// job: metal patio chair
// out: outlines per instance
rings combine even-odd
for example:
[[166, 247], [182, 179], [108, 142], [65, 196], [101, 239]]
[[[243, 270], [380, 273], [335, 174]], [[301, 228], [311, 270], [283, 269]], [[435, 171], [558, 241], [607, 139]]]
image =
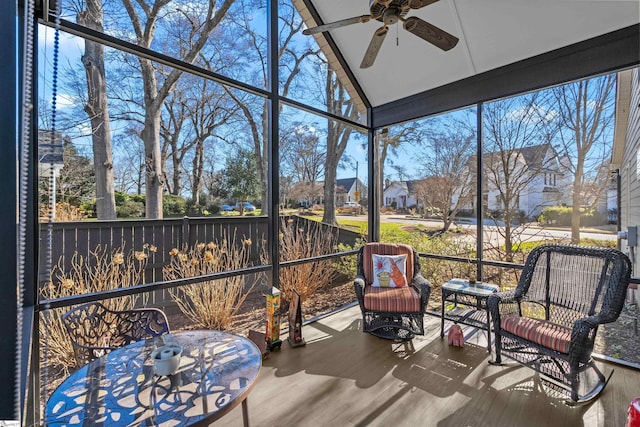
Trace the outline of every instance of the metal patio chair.
[[114, 311], [97, 302], [92, 302], [74, 308], [65, 313], [62, 318], [66, 329], [73, 345], [77, 366], [79, 367], [107, 353], [112, 350], [137, 341], [169, 333], [170, 331], [166, 315], [159, 309], [150, 308], [121, 311]]

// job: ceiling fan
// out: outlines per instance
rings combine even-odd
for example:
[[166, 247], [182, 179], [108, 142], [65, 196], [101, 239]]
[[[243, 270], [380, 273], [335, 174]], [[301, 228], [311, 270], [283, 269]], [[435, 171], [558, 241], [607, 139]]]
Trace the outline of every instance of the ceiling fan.
[[373, 19], [383, 22], [383, 26], [376, 30], [372, 38], [359, 68], [367, 68], [372, 66], [387, 34], [390, 26], [402, 20], [404, 29], [443, 50], [448, 51], [457, 45], [458, 38], [435, 26], [417, 17], [404, 18], [411, 9], [420, 9], [439, 0], [369, 0], [370, 14], [341, 20], [307, 29], [302, 32], [306, 35], [314, 34], [357, 23], [365, 23]]

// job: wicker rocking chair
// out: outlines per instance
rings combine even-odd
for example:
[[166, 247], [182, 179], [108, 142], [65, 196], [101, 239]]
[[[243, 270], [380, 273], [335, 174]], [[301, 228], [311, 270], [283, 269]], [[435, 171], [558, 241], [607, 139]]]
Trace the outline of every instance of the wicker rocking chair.
[[152, 308], [121, 311], [110, 310], [100, 303], [94, 302], [75, 307], [64, 314], [62, 319], [73, 345], [77, 368], [115, 349], [140, 340], [162, 335], [170, 332], [167, 318], [161, 310]]
[[[358, 271], [354, 286], [363, 317], [363, 331], [382, 338], [397, 340], [411, 340], [416, 334], [423, 335], [424, 330], [423, 320], [428, 299], [430, 295], [431, 285], [420, 273], [420, 265], [417, 253], [412, 247], [404, 244], [370, 243], [361, 248], [358, 255]], [[372, 287], [374, 268], [372, 258], [373, 254], [384, 255], [399, 255], [406, 254], [406, 276], [408, 286], [400, 287]]]
[[608, 381], [595, 364], [591, 356], [599, 325], [615, 321], [622, 310], [630, 277], [631, 264], [627, 257], [618, 250], [559, 245], [544, 245], [532, 250], [527, 259], [519, 283], [514, 291], [493, 294], [487, 299], [495, 332], [495, 358], [492, 363], [500, 364], [503, 354], [545, 376], [549, 383], [570, 397], [568, 404], [585, 402], [598, 396]]

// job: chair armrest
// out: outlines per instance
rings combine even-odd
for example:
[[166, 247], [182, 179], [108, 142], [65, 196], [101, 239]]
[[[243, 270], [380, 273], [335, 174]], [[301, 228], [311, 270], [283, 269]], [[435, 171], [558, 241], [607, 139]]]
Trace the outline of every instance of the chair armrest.
[[354, 281], [354, 289], [361, 309], [364, 313], [364, 293], [366, 282], [364, 276], [360, 275], [357, 275]]
[[507, 291], [505, 292], [497, 292], [490, 295], [487, 300], [487, 307], [494, 324], [494, 329], [498, 330], [500, 327], [501, 315], [520, 315], [520, 310], [519, 305], [521, 300], [515, 296], [515, 292], [511, 291]]
[[411, 285], [414, 286], [419, 293], [421, 298], [421, 312], [425, 312], [428, 301], [429, 300], [432, 287], [431, 283], [419, 273], [416, 273], [412, 281]]
[[593, 348], [595, 340], [595, 332], [599, 324], [606, 323], [604, 317], [596, 315], [578, 319], [573, 325], [571, 335], [571, 341], [569, 349], [569, 353], [572, 357], [582, 362], [586, 362], [590, 358]]

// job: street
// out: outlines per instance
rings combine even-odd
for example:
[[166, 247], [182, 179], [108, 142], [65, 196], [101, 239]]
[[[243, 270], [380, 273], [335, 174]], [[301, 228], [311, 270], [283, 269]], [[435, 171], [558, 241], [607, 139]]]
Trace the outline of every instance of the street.
[[[536, 225], [527, 225], [523, 226], [515, 226], [516, 234], [520, 236], [519, 241], [561, 240], [567, 240], [571, 238], [571, 232], [569, 228], [543, 228]], [[405, 215], [397, 214], [386, 215], [382, 214], [380, 218], [381, 222], [397, 223], [407, 225], [421, 225], [428, 228], [435, 228], [442, 227], [442, 221], [434, 219], [410, 218]], [[503, 244], [504, 240], [500, 235], [500, 228], [505, 225], [500, 221], [495, 222], [490, 219], [484, 219], [484, 240], [494, 241], [493, 243]], [[605, 230], [599, 231], [591, 229], [590, 230], [581, 232], [581, 237], [597, 240], [609, 240], [616, 241], [617, 237], [615, 232]], [[471, 235], [475, 235], [477, 226], [475, 218], [463, 218], [456, 221], [451, 227], [452, 229], [458, 226], [469, 231]], [[366, 216], [338, 215], [337, 218], [366, 220]]]

